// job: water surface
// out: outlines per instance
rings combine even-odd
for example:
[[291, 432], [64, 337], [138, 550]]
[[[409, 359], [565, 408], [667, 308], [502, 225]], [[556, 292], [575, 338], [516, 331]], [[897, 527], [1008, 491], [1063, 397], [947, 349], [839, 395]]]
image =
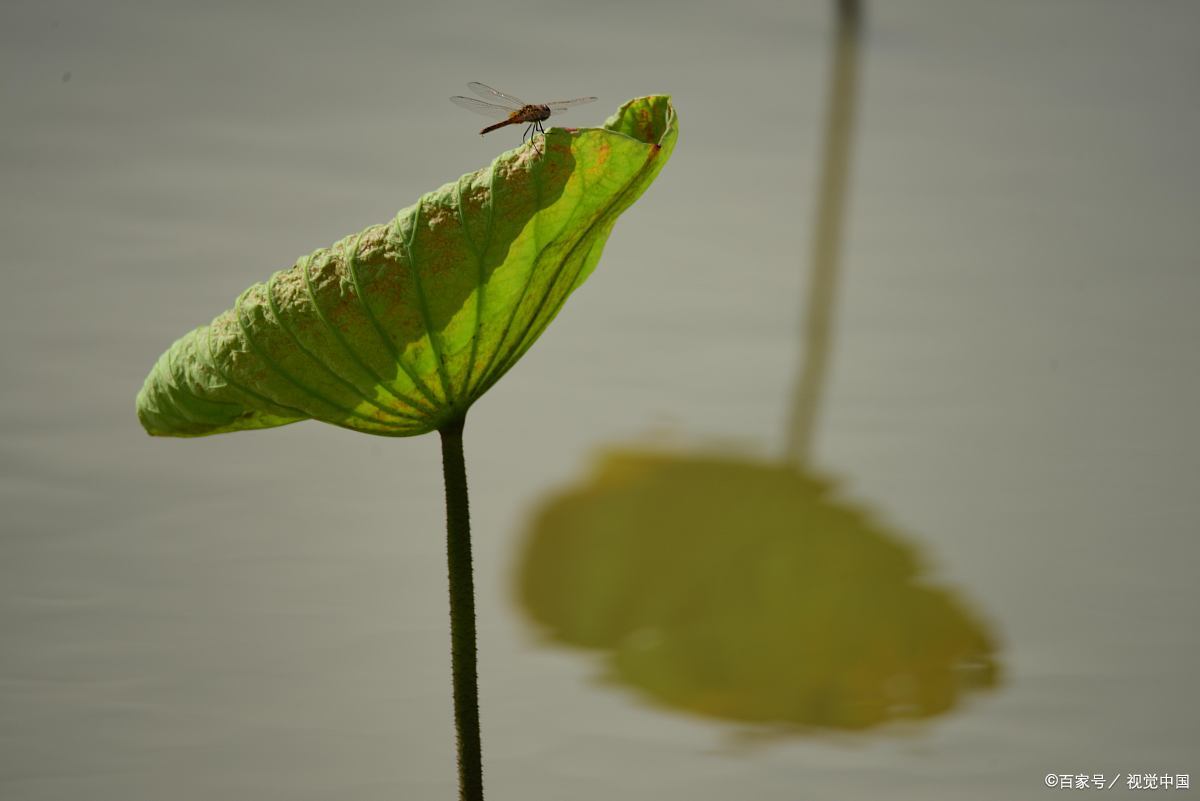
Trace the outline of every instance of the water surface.
[[[712, 459], [779, 477], [796, 408], [832, 36], [827, 4], [630, 4], [324, 8], [56, 3], [8, 6], [0, 14], [3, 132], [0, 455], [4, 517], [0, 561], [0, 797], [18, 799], [362, 799], [452, 797], [454, 778], [437, 438], [385, 441], [314, 424], [193, 441], [151, 440], [137, 426], [132, 399], [155, 358], [175, 337], [221, 312], [242, 289], [303, 254], [377, 221], [514, 144], [445, 100], [473, 79], [532, 96], [601, 96], [562, 121], [590, 126], [632, 95], [672, 92], [682, 120], [679, 148], [658, 182], [616, 228], [598, 270], [528, 356], [474, 409], [466, 432], [476, 533], [485, 768], [492, 799], [1034, 797], [1046, 773], [1194, 772], [1200, 729], [1192, 692], [1200, 654], [1195, 632], [1200, 382], [1196, 367], [1200, 109], [1195, 102], [1197, 7], [1187, 3], [879, 3], [868, 18], [827, 368], [802, 475], [818, 513], [864, 520], [877, 553], [904, 556], [897, 598], [936, 598], [974, 648], [975, 679], [918, 715], [921, 680], [887, 683], [889, 715], [841, 727], [811, 659], [795, 655], [802, 720], [728, 712], [755, 695], [709, 694], [689, 706], [671, 698], [707, 683], [634, 660], [663, 642], [710, 656], [713, 630], [751, 652], [809, 617], [780, 617], [755, 634], [735, 613], [763, 570], [820, 559], [786, 539], [742, 554], [783, 553], [718, 570], [682, 641], [662, 638], [675, 629], [634, 626], [616, 649], [563, 636], [523, 593], [547, 509], [587, 489], [613, 454], [672, 454], [681, 461]], [[758, 599], [773, 609], [814, 606], [781, 590]], [[801, 641], [820, 647], [881, 640], [826, 636]], [[611, 581], [576, 601], [626, 597]], [[626, 538], [615, 563], [637, 562], [637, 541]], [[648, 520], [652, 534], [678, 520]]]

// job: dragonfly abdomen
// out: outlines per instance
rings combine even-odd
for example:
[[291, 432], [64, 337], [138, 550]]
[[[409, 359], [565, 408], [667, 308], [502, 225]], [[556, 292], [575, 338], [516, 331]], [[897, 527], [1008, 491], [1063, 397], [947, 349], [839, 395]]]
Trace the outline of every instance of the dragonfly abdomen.
[[513, 112], [506, 120], [486, 127], [480, 131], [481, 135], [509, 125], [521, 123], [534, 123], [543, 121], [551, 117], [551, 109], [546, 105], [535, 105], [531, 104]]

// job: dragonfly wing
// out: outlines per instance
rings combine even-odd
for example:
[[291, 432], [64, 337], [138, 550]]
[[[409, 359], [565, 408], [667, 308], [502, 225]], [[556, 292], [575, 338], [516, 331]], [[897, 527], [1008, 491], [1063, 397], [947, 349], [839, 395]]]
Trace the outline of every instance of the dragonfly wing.
[[449, 99], [457, 105], [493, 119], [502, 120], [506, 119], [513, 113], [512, 109], [475, 99], [462, 96], [454, 96]]
[[481, 97], [504, 104], [512, 106], [512, 111], [528, 105], [523, 100], [499, 91], [482, 83], [475, 82], [471, 82], [467, 84], [470, 89]]
[[597, 97], [582, 97], [569, 100], [552, 101], [545, 104], [549, 107], [552, 112], [562, 112], [573, 106], [585, 104], [597, 100]]

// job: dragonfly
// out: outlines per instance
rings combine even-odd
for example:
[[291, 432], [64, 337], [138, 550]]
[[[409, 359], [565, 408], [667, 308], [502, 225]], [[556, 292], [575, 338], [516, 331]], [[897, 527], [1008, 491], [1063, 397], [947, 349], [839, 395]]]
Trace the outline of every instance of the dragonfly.
[[526, 137], [538, 133], [545, 133], [542, 123], [554, 113], [561, 113], [574, 106], [596, 101], [597, 97], [583, 97], [540, 104], [531, 104], [481, 83], [471, 82], [467, 86], [479, 96], [495, 102], [488, 102], [464, 96], [454, 96], [449, 99], [459, 106], [500, 121], [481, 130], [481, 135], [509, 125], [520, 124], [528, 124], [522, 138], [523, 143]]

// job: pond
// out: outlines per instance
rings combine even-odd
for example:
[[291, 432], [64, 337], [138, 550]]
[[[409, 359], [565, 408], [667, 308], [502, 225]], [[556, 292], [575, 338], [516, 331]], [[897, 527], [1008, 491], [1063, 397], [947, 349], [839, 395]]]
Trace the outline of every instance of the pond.
[[146, 438], [132, 410], [143, 377], [169, 342], [227, 308], [239, 291], [518, 145], [516, 127], [478, 136], [479, 120], [447, 101], [475, 79], [532, 97], [600, 96], [560, 122], [595, 126], [630, 96], [669, 92], [680, 114], [680, 144], [659, 179], [616, 226], [597, 270], [533, 349], [472, 411], [465, 433], [474, 525], [485, 784], [490, 799], [1026, 798], [1045, 792], [1047, 774], [1103, 774], [1193, 775], [1200, 728], [1194, 707], [1200, 459], [1197, 297], [1200, 109], [1195, 100], [1197, 6], [1103, 2], [870, 5], [858, 49], [838, 65], [829, 4], [612, 3], [560, 9], [524, 1], [508, 7], [250, 7], [59, 3], [0, 11], [4, 137], [2, 343], [0, 617], [0, 796], [16, 799], [370, 799], [454, 797], [441, 476], [437, 438], [377, 439], [314, 423], [189, 441]]

